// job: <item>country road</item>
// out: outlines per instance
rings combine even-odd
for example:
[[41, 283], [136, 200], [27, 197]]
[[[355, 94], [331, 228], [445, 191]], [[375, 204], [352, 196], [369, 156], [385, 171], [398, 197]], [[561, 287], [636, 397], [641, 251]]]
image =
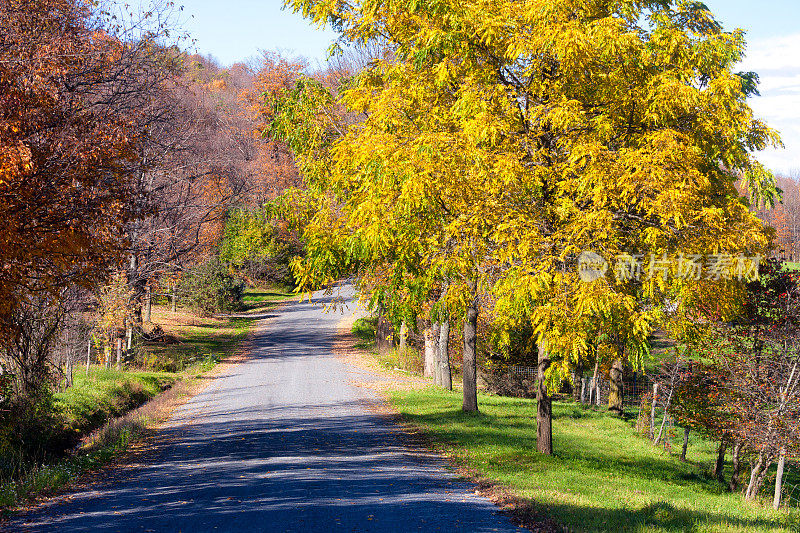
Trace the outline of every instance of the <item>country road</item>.
[[519, 531], [490, 501], [474, 494], [474, 486], [457, 480], [441, 460], [415, 452], [391, 423], [369, 408], [369, 402], [378, 400], [371, 391], [350, 384], [354, 370], [330, 354], [341, 312], [324, 313], [320, 304], [330, 300], [318, 293], [314, 304], [293, 302], [283, 307], [277, 316], [259, 323], [251, 358], [219, 375], [207, 388], [176, 411], [151, 448], [127, 468], [119, 468], [90, 486], [50, 501], [2, 526], [9, 531], [106, 532], [179, 532], [229, 531], [233, 532], [426, 531], [459, 532]]

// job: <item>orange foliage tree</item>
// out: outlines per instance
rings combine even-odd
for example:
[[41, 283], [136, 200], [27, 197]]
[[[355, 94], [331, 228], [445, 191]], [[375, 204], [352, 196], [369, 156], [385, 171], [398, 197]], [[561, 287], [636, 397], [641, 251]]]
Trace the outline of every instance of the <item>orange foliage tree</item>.
[[0, 236], [0, 340], [8, 341], [18, 329], [10, 319], [34, 294], [55, 294], [68, 284], [91, 285], [104, 278], [125, 249], [125, 225], [142, 214], [139, 203], [132, 201], [143, 165], [140, 154], [149, 126], [157, 119], [148, 113], [150, 99], [172, 74], [162, 46], [157, 45], [158, 31], [148, 31], [136, 38], [104, 23], [102, 14], [93, 11], [92, 4], [77, 0], [10, 0], [0, 4], [0, 128], [0, 211], [5, 216]]

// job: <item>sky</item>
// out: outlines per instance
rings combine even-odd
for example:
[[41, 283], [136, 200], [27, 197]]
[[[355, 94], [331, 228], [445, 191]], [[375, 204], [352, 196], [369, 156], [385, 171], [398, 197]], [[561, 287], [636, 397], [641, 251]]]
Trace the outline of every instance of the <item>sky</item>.
[[[800, 176], [800, 0], [703, 0], [726, 30], [740, 28], [747, 31], [748, 56], [738, 70], [756, 71], [759, 75], [761, 96], [751, 98], [750, 103], [756, 115], [781, 133], [786, 149], [765, 151], [758, 154], [758, 159], [773, 171]], [[176, 4], [183, 5], [184, 28], [195, 39], [197, 52], [213, 55], [225, 66], [257, 56], [260, 50], [279, 50], [286, 56], [304, 56], [314, 64], [324, 64], [327, 49], [336, 36], [331, 30], [312, 26], [300, 16], [282, 9], [282, 0], [176, 0]]]

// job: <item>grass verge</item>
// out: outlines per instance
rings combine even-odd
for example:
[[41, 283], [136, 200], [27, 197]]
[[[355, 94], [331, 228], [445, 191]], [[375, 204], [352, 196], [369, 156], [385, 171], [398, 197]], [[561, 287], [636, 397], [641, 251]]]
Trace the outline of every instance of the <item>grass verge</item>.
[[536, 531], [727, 532], [763, 532], [796, 531], [800, 528], [800, 509], [774, 511], [764, 505], [746, 503], [740, 494], [726, 493], [721, 485], [705, 473], [714, 456], [712, 444], [694, 436], [690, 443], [689, 462], [682, 462], [674, 454], [655, 447], [635, 433], [632, 421], [614, 417], [602, 410], [595, 410], [570, 402], [553, 402], [553, 426], [554, 456], [545, 456], [536, 452], [536, 401], [479, 394], [480, 414], [462, 413], [460, 391], [446, 391], [420, 381], [413, 382], [385, 368], [378, 353], [364, 346], [364, 334], [356, 329], [360, 338], [350, 337], [348, 351], [358, 350], [367, 367], [395, 378], [393, 386], [381, 388], [404, 423], [421, 433], [427, 443], [451, 459], [465, 476], [479, 482], [487, 494], [506, 507], [524, 524]]

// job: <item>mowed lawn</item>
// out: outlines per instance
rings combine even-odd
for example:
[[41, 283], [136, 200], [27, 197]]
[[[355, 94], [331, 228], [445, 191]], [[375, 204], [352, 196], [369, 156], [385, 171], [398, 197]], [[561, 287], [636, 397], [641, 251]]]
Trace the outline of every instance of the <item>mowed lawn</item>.
[[[507, 487], [518, 496], [531, 501], [538, 517], [553, 519], [571, 531], [687, 531], [706, 532], [797, 531], [800, 527], [800, 515], [797, 509], [774, 511], [766, 505], [745, 503], [740, 494], [726, 493], [721, 485], [704, 472], [713, 459], [713, 444], [694, 437], [690, 444], [687, 463], [637, 435], [631, 422], [569, 402], [554, 402], [553, 439], [554, 455], [549, 457], [536, 453], [536, 401], [485, 395], [479, 395], [480, 415], [468, 415], [461, 412], [461, 393], [429, 387], [421, 390], [397, 390], [389, 393], [391, 401], [407, 422], [424, 430], [447, 454], [455, 457], [458, 462]], [[771, 486], [767, 485], [763, 492], [771, 494]]]

